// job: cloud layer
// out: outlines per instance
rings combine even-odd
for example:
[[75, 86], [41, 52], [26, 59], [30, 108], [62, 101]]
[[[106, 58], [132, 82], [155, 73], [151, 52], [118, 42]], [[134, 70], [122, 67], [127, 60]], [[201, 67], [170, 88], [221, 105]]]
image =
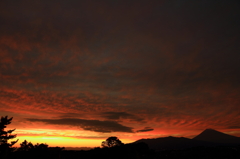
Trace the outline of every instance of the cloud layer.
[[119, 120], [130, 119], [134, 121], [143, 122], [143, 119], [134, 115], [124, 112], [103, 112], [102, 115], [104, 118], [111, 120]]
[[138, 132], [144, 132], [153, 131], [154, 129], [150, 127], [146, 127], [143, 129], [135, 131]]
[[89, 131], [100, 132], [104, 133], [115, 132], [126, 132], [130, 133], [132, 132], [132, 128], [124, 126], [114, 121], [106, 121], [92, 120], [78, 119], [74, 118], [56, 119], [33, 119], [29, 118], [31, 119], [25, 119], [32, 122], [43, 122], [47, 124], [60, 125], [76, 126], [80, 126], [83, 129]]
[[175, 0], [165, 1], [115, 1], [104, 0], [100, 2], [94, 0], [90, 1], [60, 0], [56, 3], [47, 1], [33, 1], [27, 0], [23, 2], [11, 1], [0, 2], [0, 111], [0, 115], [12, 115], [17, 122], [16, 127], [28, 127], [24, 120], [26, 118], [34, 125], [37, 121], [52, 124], [79, 125], [82, 129], [97, 132], [115, 132], [130, 133], [138, 131], [155, 135], [167, 132], [172, 133], [173, 130], [182, 134], [186, 131], [201, 130], [207, 128], [240, 130], [240, 115], [239, 111], [240, 99], [240, 76], [239, 72], [240, 68], [240, 37], [240, 10], [238, 1], [196, 1], [184, 0], [180, 2]]

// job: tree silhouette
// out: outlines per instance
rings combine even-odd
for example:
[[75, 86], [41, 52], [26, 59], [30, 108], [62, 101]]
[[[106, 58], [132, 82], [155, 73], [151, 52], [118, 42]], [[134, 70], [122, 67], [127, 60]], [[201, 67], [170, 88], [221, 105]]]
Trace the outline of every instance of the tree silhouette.
[[20, 148], [17, 150], [22, 151], [29, 151], [29, 150], [34, 148], [33, 144], [32, 143], [25, 140], [20, 144]]
[[34, 148], [38, 150], [47, 150], [48, 149], [48, 145], [45, 143], [46, 144], [42, 143], [40, 144], [38, 143], [34, 145]]
[[0, 154], [3, 155], [7, 155], [8, 152], [12, 150], [12, 146], [19, 140], [13, 141], [12, 141], [9, 143], [8, 141], [12, 139], [16, 138], [16, 135], [12, 135], [11, 133], [16, 129], [9, 130], [5, 130], [6, 126], [12, 123], [11, 122], [13, 118], [8, 119], [8, 116], [4, 116], [6, 117], [1, 117], [0, 126]]
[[105, 140], [107, 141], [103, 141], [101, 145], [101, 146], [105, 148], [106, 147], [110, 147], [108, 148], [118, 146], [124, 145], [123, 144], [118, 138], [113, 136], [114, 137], [110, 137]]

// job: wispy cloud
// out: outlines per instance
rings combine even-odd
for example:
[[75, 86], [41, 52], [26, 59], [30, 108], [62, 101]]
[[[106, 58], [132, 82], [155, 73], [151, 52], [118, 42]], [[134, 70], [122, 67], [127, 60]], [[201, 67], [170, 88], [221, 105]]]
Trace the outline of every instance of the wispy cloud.
[[143, 129], [135, 131], [138, 132], [144, 132], [153, 131], [154, 129], [150, 127], [146, 127]]
[[144, 119], [141, 118], [135, 115], [127, 113], [128, 112], [103, 112], [102, 115], [104, 118], [111, 120], [117, 120], [126, 119], [130, 119], [134, 121], [143, 122]]
[[0, 12], [0, 113], [13, 112], [18, 122], [23, 118], [32, 118], [31, 122], [36, 122], [43, 118], [42, 123], [55, 124], [77, 125], [83, 129], [98, 132], [128, 132], [145, 131], [155, 128], [150, 133], [159, 133], [163, 130], [176, 129], [184, 131], [209, 127], [213, 128], [238, 129], [239, 122], [240, 88], [240, 62], [239, 32], [240, 24], [238, 18], [240, 14], [237, 2], [229, 1], [193, 1], [187, 0], [183, 2], [171, 1], [153, 1], [149, 3], [143, 0], [133, 1], [105, 1], [101, 2], [71, 0], [67, 2], [59, 0], [58, 5], [49, 1], [33, 1], [15, 2], [15, 5], [8, 1], [1, 2]]
[[91, 120], [82, 119], [72, 118], [66, 118], [62, 119], [25, 119], [32, 122], [43, 122], [48, 124], [59, 125], [63, 125], [78, 126], [85, 130], [90, 131], [107, 133], [112, 132], [126, 132], [131, 133], [133, 132], [131, 127], [124, 126], [114, 121], [109, 121]]

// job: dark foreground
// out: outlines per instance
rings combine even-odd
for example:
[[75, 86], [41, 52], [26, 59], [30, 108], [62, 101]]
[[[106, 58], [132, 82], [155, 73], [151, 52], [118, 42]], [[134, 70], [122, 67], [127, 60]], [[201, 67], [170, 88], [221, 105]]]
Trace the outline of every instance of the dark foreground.
[[96, 148], [91, 150], [85, 151], [79, 151], [63, 150], [51, 148], [41, 150], [33, 151], [15, 151], [10, 153], [6, 156], [1, 155], [1, 159], [7, 158], [8, 159], [102, 159], [100, 158], [109, 159], [240, 159], [240, 146], [228, 146], [206, 147], [198, 147], [180, 150], [162, 150], [157, 151], [149, 149], [145, 143], [138, 144], [128, 144], [121, 146], [109, 148]]

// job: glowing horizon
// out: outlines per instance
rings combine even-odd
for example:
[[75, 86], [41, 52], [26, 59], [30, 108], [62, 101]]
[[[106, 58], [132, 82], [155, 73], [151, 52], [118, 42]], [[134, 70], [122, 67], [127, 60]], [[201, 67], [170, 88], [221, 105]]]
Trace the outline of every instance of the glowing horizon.
[[71, 145], [82, 146], [100, 146], [101, 142], [110, 136], [117, 136], [121, 140], [128, 143], [143, 138], [151, 138], [169, 136], [193, 137], [205, 129], [211, 128], [240, 137], [240, 68], [239, 21], [240, 13], [238, 2], [221, 0], [217, 1], [176, 1], [154, 0], [150, 2], [142, 0], [134, 1], [94, 1], [58, 0], [56, 4], [54, 1], [27, 1], [2, 1], [0, 7], [0, 116], [8, 116], [14, 118], [8, 129], [16, 129], [16, 133], [23, 141], [25, 137], [29, 142], [38, 143], [45, 142], [50, 145], [57, 146]]
[[[17, 131], [13, 134], [15, 134], [18, 136], [16, 138], [11, 141], [13, 141], [17, 139], [20, 140], [13, 146], [15, 147], [19, 147], [21, 143], [25, 140], [32, 143], [33, 144], [41, 143], [48, 144], [50, 148], [51, 147], [90, 147], [92, 148], [97, 147], [101, 147], [102, 140], [103, 141], [104, 141], [109, 137], [114, 135], [109, 134], [104, 137], [98, 137], [96, 136], [95, 138], [91, 137], [87, 138], [82, 138], [74, 136], [61, 136], [62, 134], [57, 135], [43, 134], [47, 131], [60, 131], [58, 130], [45, 129], [39, 130], [40, 129], [33, 130], [35, 129], [31, 130], [27, 130], [31, 135], [18, 134], [17, 133], [22, 131]], [[179, 137], [183, 137], [192, 138], [197, 135], [201, 133], [201, 131], [190, 131], [184, 135], [180, 135], [184, 133], [179, 132], [178, 135], [176, 132], [174, 135], [173, 131], [168, 132], [170, 133], [164, 132], [159, 133], [161, 134], [156, 134], [154, 135], [146, 133], [144, 134], [134, 134], [123, 136], [117, 136], [124, 144], [131, 143], [140, 139], [149, 138], [155, 138], [172, 136]], [[240, 137], [240, 130], [236, 131], [229, 129], [231, 130], [218, 130], [220, 131], [230, 135], [236, 135]], [[65, 133], [68, 134], [68, 132]], [[179, 130], [174, 130], [177, 131]]]

